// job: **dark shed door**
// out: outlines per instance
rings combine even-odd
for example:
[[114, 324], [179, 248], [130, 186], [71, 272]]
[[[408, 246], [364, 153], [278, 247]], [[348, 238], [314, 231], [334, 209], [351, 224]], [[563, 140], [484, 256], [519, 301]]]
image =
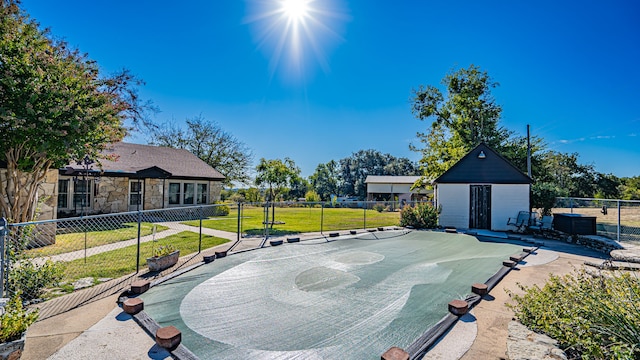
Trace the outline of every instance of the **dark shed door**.
[[482, 229], [490, 229], [491, 219], [491, 185], [470, 185], [470, 217], [469, 228]]

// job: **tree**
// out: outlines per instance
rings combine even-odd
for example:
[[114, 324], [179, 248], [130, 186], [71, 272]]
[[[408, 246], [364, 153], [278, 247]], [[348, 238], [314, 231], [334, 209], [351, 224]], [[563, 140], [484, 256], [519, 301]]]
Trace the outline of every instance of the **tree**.
[[301, 198], [305, 198], [310, 186], [309, 182], [298, 174], [290, 179], [289, 185], [290, 186], [287, 198], [290, 200], [295, 200]]
[[313, 174], [309, 178], [310, 184], [323, 201], [329, 201], [332, 195], [338, 195], [340, 186], [339, 169], [339, 165], [336, 161], [332, 160], [324, 164], [319, 164]]
[[196, 117], [186, 120], [187, 129], [178, 128], [172, 125], [159, 127], [153, 135], [151, 143], [157, 145], [188, 150], [224, 175], [226, 185], [237, 183], [247, 184], [250, 179], [249, 173], [253, 158], [253, 153], [246, 145], [221, 128], [216, 122], [207, 121], [201, 117]]
[[369, 149], [371, 150], [361, 150], [339, 161], [340, 167], [340, 191], [342, 195], [349, 196], [355, 196], [361, 199], [365, 199], [367, 194], [366, 185], [366, 177], [370, 175], [380, 175], [405, 176], [418, 175], [419, 171], [416, 165], [406, 158], [397, 158], [389, 154], [383, 154], [378, 151]]
[[413, 90], [412, 105], [411, 109], [414, 116], [420, 120], [433, 120], [428, 132], [416, 134], [423, 145], [422, 149], [411, 145], [411, 149], [422, 153], [421, 166], [425, 177], [431, 180], [440, 175], [480, 142], [484, 142], [494, 149], [499, 150], [502, 143], [510, 137], [511, 133], [499, 125], [502, 108], [496, 104], [491, 94], [491, 89], [499, 85], [490, 78], [486, 71], [482, 71], [472, 64], [469, 68], [453, 71], [446, 75], [442, 81], [447, 90], [446, 96], [437, 88], [433, 86], [420, 86], [417, 90]]
[[621, 198], [627, 200], [640, 200], [640, 176], [634, 176], [636, 177], [621, 178], [621, 187], [620, 185]]
[[40, 29], [38, 24], [20, 9], [16, 0], [0, 0], [0, 163], [6, 164], [6, 172], [2, 172], [0, 191], [0, 213], [12, 221], [21, 222], [33, 220], [36, 216], [38, 187], [44, 182], [47, 170], [67, 165], [70, 160], [85, 158], [99, 159], [100, 152], [110, 144], [121, 140], [126, 134], [125, 120], [130, 119], [136, 124], [148, 124], [145, 115], [150, 106], [139, 101], [135, 88], [143, 83], [125, 70], [115, 75], [107, 77], [101, 76], [96, 62], [68, 47], [65, 42], [51, 39], [48, 31]]
[[285, 158], [284, 161], [277, 159], [267, 160], [262, 157], [256, 169], [257, 173], [255, 184], [260, 187], [262, 186], [266, 186], [268, 190], [268, 195], [267, 200], [272, 202], [272, 214], [271, 227], [273, 227], [275, 220], [275, 204], [274, 202], [279, 194], [290, 184], [292, 180], [299, 178], [300, 170], [290, 158]]

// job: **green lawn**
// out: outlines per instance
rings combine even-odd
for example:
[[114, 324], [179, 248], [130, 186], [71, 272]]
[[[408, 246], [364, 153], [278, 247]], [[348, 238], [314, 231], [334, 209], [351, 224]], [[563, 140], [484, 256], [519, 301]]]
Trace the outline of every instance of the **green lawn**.
[[[76, 279], [87, 277], [102, 278], [117, 278], [135, 272], [136, 268], [136, 257], [137, 245], [132, 245], [127, 247], [110, 251], [87, 257], [86, 262], [84, 258], [64, 263], [65, 267], [64, 274], [64, 281], [72, 281]], [[146, 266], [146, 258], [152, 256], [153, 248], [164, 245], [171, 244], [177, 249], [180, 249], [180, 257], [198, 252], [198, 244], [199, 234], [188, 231], [184, 231], [177, 234], [160, 239], [154, 242], [146, 242], [141, 244], [140, 264], [141, 268]], [[230, 240], [211, 236], [202, 235], [202, 250], [228, 242]]]
[[[57, 235], [55, 244], [45, 246], [28, 250], [26, 254], [31, 257], [50, 256], [85, 249], [85, 232], [74, 232]], [[137, 223], [123, 223], [119, 228], [97, 231], [90, 231], [86, 233], [86, 247], [89, 248], [137, 238], [138, 232], [138, 228]], [[165, 226], [142, 222], [141, 225], [141, 236], [151, 235], [155, 229], [156, 233], [169, 228]]]
[[[275, 208], [275, 219], [276, 223], [270, 231], [271, 234], [280, 235], [321, 231], [321, 223], [323, 232], [364, 228], [365, 210], [361, 209], [339, 208], [324, 208], [323, 212], [321, 208], [306, 207], [302, 208]], [[241, 221], [243, 233], [252, 234], [263, 234], [264, 208], [258, 207], [244, 207]], [[399, 224], [400, 212], [380, 212], [373, 210], [366, 210], [366, 228], [373, 228], [383, 226], [394, 226]], [[202, 222], [203, 227], [233, 232], [237, 232], [237, 215], [232, 213], [227, 216], [211, 218]], [[199, 226], [199, 221], [189, 221], [184, 224]]]

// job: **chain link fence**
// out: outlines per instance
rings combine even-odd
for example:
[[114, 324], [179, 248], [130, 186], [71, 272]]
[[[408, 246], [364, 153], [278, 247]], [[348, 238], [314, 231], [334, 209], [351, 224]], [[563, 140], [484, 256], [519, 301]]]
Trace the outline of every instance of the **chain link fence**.
[[622, 242], [632, 242], [640, 244], [640, 200], [594, 199], [596, 198], [580, 198], [562, 197], [556, 199], [556, 203], [552, 211], [554, 214], [561, 213], [569, 213], [582, 215], [596, 217], [596, 229], [598, 235]]
[[[22, 223], [0, 223], [0, 245], [1, 249], [0, 286], [2, 297], [9, 297], [19, 292], [24, 301], [31, 304], [55, 300], [85, 288], [94, 288], [106, 293], [105, 288], [124, 285], [118, 280], [161, 275], [148, 272], [147, 260], [160, 248], [171, 247], [181, 251], [179, 264], [161, 274], [178, 270], [181, 264], [192, 264], [202, 260], [195, 257], [216, 248], [226, 252], [239, 251], [265, 246], [267, 238], [304, 233], [315, 233], [318, 237], [341, 230], [364, 229], [398, 225], [400, 220], [400, 207], [409, 204], [394, 202], [379, 202], [351, 201], [338, 203], [319, 203], [297, 202], [223, 204], [97, 215]], [[74, 305], [66, 304], [59, 311]]]

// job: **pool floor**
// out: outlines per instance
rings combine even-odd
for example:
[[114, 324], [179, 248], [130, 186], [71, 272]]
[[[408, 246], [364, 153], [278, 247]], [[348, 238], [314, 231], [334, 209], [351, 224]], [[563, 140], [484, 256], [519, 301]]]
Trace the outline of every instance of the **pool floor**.
[[470, 293], [471, 284], [485, 281], [502, 266], [502, 260], [519, 251], [521, 247], [510, 244], [482, 242], [472, 236], [437, 232], [414, 231], [404, 235], [380, 239], [379, 235], [367, 234], [357, 238], [297, 243], [251, 251], [222, 258], [154, 287], [142, 295], [147, 313], [163, 326], [173, 325], [181, 330], [183, 344], [201, 359], [378, 359], [382, 353], [392, 346], [406, 347], [447, 313], [447, 303], [454, 299], [461, 299]]

